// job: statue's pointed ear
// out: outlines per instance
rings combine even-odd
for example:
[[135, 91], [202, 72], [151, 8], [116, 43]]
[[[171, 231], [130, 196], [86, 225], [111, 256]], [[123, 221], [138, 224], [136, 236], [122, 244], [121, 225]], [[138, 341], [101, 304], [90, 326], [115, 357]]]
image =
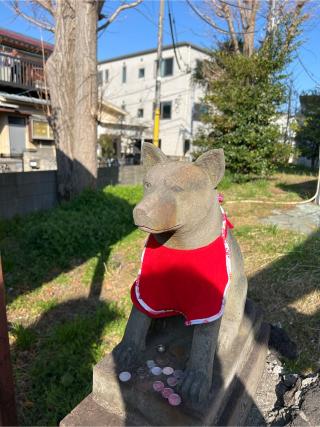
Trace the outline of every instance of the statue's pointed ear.
[[208, 173], [214, 187], [216, 187], [224, 176], [225, 168], [225, 162], [224, 153], [223, 149], [213, 149], [201, 155], [195, 162], [195, 164], [203, 169]]
[[142, 160], [145, 171], [149, 169], [153, 166], [159, 163], [164, 163], [168, 161], [168, 159], [164, 153], [152, 143], [145, 142], [142, 147]]

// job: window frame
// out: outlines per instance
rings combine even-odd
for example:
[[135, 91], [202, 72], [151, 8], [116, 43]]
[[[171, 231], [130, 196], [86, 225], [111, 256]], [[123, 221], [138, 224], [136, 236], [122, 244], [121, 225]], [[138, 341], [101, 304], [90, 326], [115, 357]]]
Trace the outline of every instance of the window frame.
[[121, 78], [122, 80], [122, 84], [126, 84], [127, 82], [127, 66], [124, 64], [122, 67], [122, 74]]
[[[160, 103], [160, 119], [163, 120], [171, 120], [172, 118], [172, 101], [164, 101]], [[165, 106], [169, 106], [170, 108], [170, 117], [164, 117], [164, 108]]]
[[[139, 67], [138, 72], [138, 79], [144, 79], [145, 77], [145, 67]], [[143, 71], [143, 75], [141, 77], [140, 72]]]
[[[174, 57], [172, 56], [173, 57], [163, 58], [162, 57], [160, 68], [160, 73], [161, 77], [166, 78], [164, 77], [169, 77], [174, 75]], [[165, 74], [166, 65], [167, 61], [171, 61], [172, 62], [171, 73], [169, 74]]]

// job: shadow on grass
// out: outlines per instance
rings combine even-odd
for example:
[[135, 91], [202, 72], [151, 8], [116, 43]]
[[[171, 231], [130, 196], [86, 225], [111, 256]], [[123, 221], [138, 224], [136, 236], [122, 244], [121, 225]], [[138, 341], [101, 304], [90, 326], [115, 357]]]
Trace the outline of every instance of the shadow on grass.
[[285, 173], [297, 175], [303, 175], [316, 176], [317, 172], [317, 171], [310, 168], [306, 166], [302, 165], [288, 164], [288, 165], [280, 167], [277, 171], [279, 173]]
[[249, 296], [264, 309], [267, 320], [273, 323], [280, 322], [282, 327], [289, 333], [290, 338], [297, 343], [299, 356], [296, 361], [285, 360], [288, 369], [294, 372], [319, 369], [319, 357], [320, 349], [319, 328], [320, 320], [319, 299], [320, 287], [319, 276], [320, 268], [319, 264], [320, 256], [320, 232], [315, 232], [301, 244], [296, 246], [289, 254], [274, 262], [249, 279]]
[[[17, 396], [19, 419], [21, 425], [57, 425], [66, 414], [91, 391], [92, 366], [99, 360], [110, 345], [110, 340], [121, 334], [125, 324], [125, 311], [113, 303], [99, 301], [103, 283], [106, 263], [110, 254], [111, 247], [135, 229], [132, 218], [132, 209], [141, 197], [141, 190], [137, 188], [113, 187], [98, 191], [86, 191], [74, 200], [49, 211], [30, 215], [12, 220], [0, 222], [0, 244], [3, 260], [7, 293], [7, 303], [13, 302], [18, 297], [32, 292], [47, 282], [75, 268], [93, 257], [97, 257], [97, 263], [89, 282], [90, 287], [88, 298], [77, 298], [58, 304], [45, 304], [44, 312], [36, 323], [29, 327], [14, 325], [11, 332], [16, 338], [12, 351]], [[110, 338], [106, 337], [109, 332]]]
[[295, 193], [300, 196], [304, 198], [309, 198], [313, 196], [316, 193], [317, 181], [316, 179], [312, 179], [307, 181], [299, 183], [291, 184], [279, 183], [275, 186], [277, 187], [284, 191]]
[[74, 200], [50, 211], [35, 214], [9, 221], [1, 221], [0, 226], [0, 249], [2, 253], [6, 285], [11, 291], [7, 297], [8, 303], [12, 302], [16, 297], [32, 291], [58, 276], [63, 272], [68, 272], [93, 257], [98, 256], [98, 263], [92, 282], [90, 294], [98, 297], [101, 291], [103, 276], [103, 263], [107, 261], [112, 246], [135, 229], [132, 218], [132, 210], [140, 196], [140, 192], [134, 189], [123, 189], [116, 192], [113, 187], [105, 191], [87, 191]]
[[92, 368], [112, 344], [112, 339], [116, 333], [121, 334], [125, 324], [126, 317], [123, 310], [113, 303], [101, 302], [94, 298], [88, 299], [75, 299], [62, 304], [46, 312], [33, 326], [21, 330], [16, 335], [16, 342], [12, 350], [12, 357], [15, 369], [18, 402], [20, 403], [18, 410], [21, 425], [58, 425], [61, 419], [82, 400], [85, 396], [91, 392], [92, 382]]

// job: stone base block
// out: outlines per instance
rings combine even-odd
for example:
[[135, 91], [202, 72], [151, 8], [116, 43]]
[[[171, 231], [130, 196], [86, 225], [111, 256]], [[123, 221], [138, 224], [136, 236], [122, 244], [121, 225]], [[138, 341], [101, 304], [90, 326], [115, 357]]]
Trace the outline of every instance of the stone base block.
[[[196, 406], [187, 401], [183, 401], [179, 407], [173, 407], [158, 393], [153, 391], [152, 385], [155, 380], [167, 381], [165, 375], [156, 377], [147, 371], [143, 372], [137, 368], [146, 366], [146, 361], [152, 359], [161, 367], [168, 366], [183, 370], [188, 359], [191, 346], [192, 334], [192, 327], [185, 327], [181, 318], [173, 318], [157, 321], [148, 338], [146, 351], [142, 353], [138, 365], [131, 371], [132, 377], [128, 383], [120, 383], [118, 379], [119, 369], [111, 354], [107, 355], [101, 362], [94, 367], [93, 376], [93, 393], [82, 402], [61, 422], [62, 427], [76, 425], [80, 426], [125, 425], [166, 425], [170, 426], [219, 425], [244, 425], [251, 406], [256, 388], [262, 374], [266, 356], [269, 333], [269, 327], [262, 322], [262, 316], [253, 303], [248, 301], [246, 305], [245, 315], [240, 329], [240, 333], [231, 347], [225, 354], [216, 354], [214, 365], [212, 388], [207, 400]], [[159, 353], [156, 346], [160, 344], [165, 345], [166, 353]]]

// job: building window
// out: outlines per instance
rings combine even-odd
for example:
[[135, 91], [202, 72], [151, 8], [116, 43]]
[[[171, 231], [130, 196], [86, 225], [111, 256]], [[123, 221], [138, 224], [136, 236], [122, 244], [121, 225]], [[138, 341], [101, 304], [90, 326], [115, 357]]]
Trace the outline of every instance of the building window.
[[126, 83], [127, 79], [127, 70], [126, 65], [123, 65], [122, 70], [122, 83]]
[[100, 70], [97, 74], [97, 82], [98, 86], [102, 86], [103, 82], [103, 72], [101, 71]]
[[144, 78], [145, 76], [145, 68], [139, 68], [138, 73], [138, 78]]
[[169, 102], [162, 102], [161, 105], [161, 109], [160, 107], [161, 113], [161, 119], [171, 119], [172, 111], [172, 103], [171, 101]]
[[107, 68], [104, 72], [104, 81], [106, 84], [109, 80], [109, 71]]
[[137, 117], [139, 118], [143, 118], [144, 114], [144, 110], [143, 108], [139, 108], [137, 112]]
[[[171, 119], [172, 115], [172, 102], [170, 101], [160, 102], [160, 119], [164, 119], [163, 120], [167, 119]], [[153, 119], [154, 117], [155, 107], [155, 103], [153, 106]]]
[[186, 155], [186, 154], [190, 149], [190, 141], [191, 140], [188, 139], [184, 140], [184, 155]]
[[204, 115], [208, 113], [208, 109], [206, 105], [204, 104], [198, 103], [194, 103], [193, 108], [193, 113], [192, 115], [193, 121], [201, 121]]
[[161, 63], [161, 77], [173, 76], [173, 58], [171, 57], [172, 58], [167, 58], [162, 60]]

